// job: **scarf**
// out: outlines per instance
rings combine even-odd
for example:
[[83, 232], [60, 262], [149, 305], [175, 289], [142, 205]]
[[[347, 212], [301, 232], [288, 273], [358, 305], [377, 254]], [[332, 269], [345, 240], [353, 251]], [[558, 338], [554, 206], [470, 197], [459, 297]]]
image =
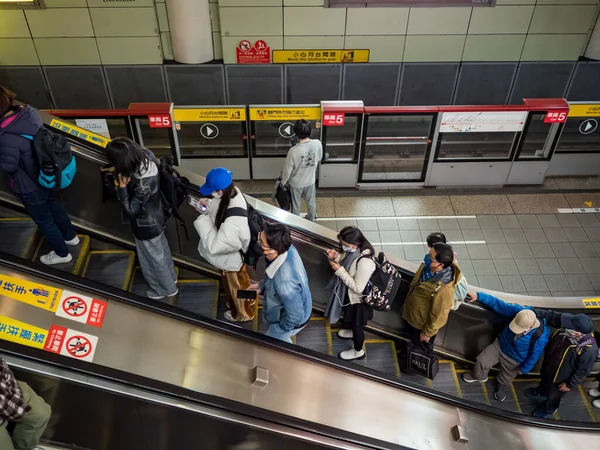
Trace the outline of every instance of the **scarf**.
[[424, 266], [422, 271], [421, 274], [420, 281], [423, 282], [427, 281], [435, 275], [430, 272], [430, 265], [432, 261], [431, 256], [427, 253], [424, 258], [423, 263], [424, 261]]
[[[347, 293], [347, 287], [338, 276], [334, 274], [325, 288], [330, 292], [329, 299], [324, 316], [329, 318], [330, 324], [334, 324], [338, 322], [340, 318], [342, 309], [343, 303]], [[357, 249], [354, 253], [345, 253], [340, 262], [341, 266], [348, 272], [353, 262], [361, 256], [361, 251]]]
[[572, 345], [577, 345], [577, 350], [586, 345], [592, 344], [594, 341], [594, 337], [588, 334], [581, 336], [577, 333], [572, 330], [565, 329], [559, 334], [566, 337], [570, 341]]

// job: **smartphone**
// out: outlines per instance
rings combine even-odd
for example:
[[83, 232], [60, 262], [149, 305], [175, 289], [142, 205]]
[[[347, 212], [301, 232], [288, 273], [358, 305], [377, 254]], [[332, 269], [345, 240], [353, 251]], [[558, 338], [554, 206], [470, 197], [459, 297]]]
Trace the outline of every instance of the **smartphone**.
[[330, 258], [329, 254], [325, 251], [323, 251], [323, 252], [328, 259], [333, 261], [336, 259]]
[[196, 199], [192, 197], [189, 197], [189, 203], [190, 205], [203, 213], [207, 211], [207, 207], [201, 203]]
[[258, 293], [256, 291], [252, 290], [238, 290], [237, 292], [237, 296], [239, 299], [250, 300], [256, 300], [257, 298]]

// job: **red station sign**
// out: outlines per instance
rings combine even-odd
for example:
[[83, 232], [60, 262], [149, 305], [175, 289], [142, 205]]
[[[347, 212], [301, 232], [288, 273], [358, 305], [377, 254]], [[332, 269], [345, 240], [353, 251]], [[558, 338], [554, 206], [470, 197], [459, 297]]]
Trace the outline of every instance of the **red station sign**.
[[323, 126], [343, 126], [345, 122], [345, 113], [324, 113], [322, 122]]
[[566, 121], [568, 114], [569, 110], [564, 110], [566, 111], [548, 111], [545, 117], [544, 122], [545, 123], [563, 123]]
[[271, 61], [271, 55], [270, 48], [264, 40], [258, 40], [253, 44], [247, 40], [242, 40], [236, 49], [237, 61], [238, 64], [269, 64]]
[[171, 126], [171, 120], [170, 115], [166, 114], [163, 114], [159, 115], [150, 115], [148, 116], [149, 124], [150, 128], [170, 128]]

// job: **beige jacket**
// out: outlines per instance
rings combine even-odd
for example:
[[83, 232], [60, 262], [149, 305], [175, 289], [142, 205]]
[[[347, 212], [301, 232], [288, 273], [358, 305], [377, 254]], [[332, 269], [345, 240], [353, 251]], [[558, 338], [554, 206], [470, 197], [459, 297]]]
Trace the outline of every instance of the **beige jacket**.
[[[348, 288], [348, 296], [351, 304], [358, 304], [362, 302], [363, 296], [363, 292], [367, 284], [376, 268], [376, 265], [372, 258], [368, 257], [358, 258], [352, 262], [348, 272], [342, 265], [335, 273]], [[361, 255], [367, 255], [370, 250], [364, 250]]]

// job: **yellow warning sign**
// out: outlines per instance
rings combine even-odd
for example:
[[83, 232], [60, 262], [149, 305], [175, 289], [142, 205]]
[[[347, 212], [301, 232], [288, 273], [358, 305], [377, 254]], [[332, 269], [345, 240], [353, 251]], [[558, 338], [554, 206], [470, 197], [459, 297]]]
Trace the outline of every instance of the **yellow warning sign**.
[[593, 202], [584, 202], [585, 205], [591, 208], [593, 204]]
[[36, 307], [50, 311], [55, 312], [62, 294], [62, 289], [56, 288], [38, 283], [16, 278], [6, 275], [0, 273], [0, 296], [5, 296]]
[[319, 120], [321, 116], [321, 107], [309, 107], [289, 106], [287, 107], [262, 107], [250, 108], [250, 120], [255, 121], [269, 121], [292, 120], [297, 120], [301, 119], [310, 120]]
[[570, 108], [568, 117], [600, 117], [600, 104], [570, 104]]
[[600, 298], [587, 298], [582, 300], [585, 308], [600, 308]]
[[226, 121], [246, 121], [246, 112], [245, 108], [203, 108], [193, 109], [173, 109], [173, 117], [176, 122], [203, 122]]
[[362, 50], [273, 50], [272, 55], [272, 62], [281, 64], [302, 63], [368, 63], [370, 51], [364, 49]]
[[0, 339], [40, 349], [44, 348], [45, 341], [49, 331], [5, 316], [0, 316]]
[[73, 124], [56, 119], [52, 119], [50, 126], [54, 128], [86, 141], [105, 148], [111, 140], [107, 138], [94, 133], [74, 125]]

